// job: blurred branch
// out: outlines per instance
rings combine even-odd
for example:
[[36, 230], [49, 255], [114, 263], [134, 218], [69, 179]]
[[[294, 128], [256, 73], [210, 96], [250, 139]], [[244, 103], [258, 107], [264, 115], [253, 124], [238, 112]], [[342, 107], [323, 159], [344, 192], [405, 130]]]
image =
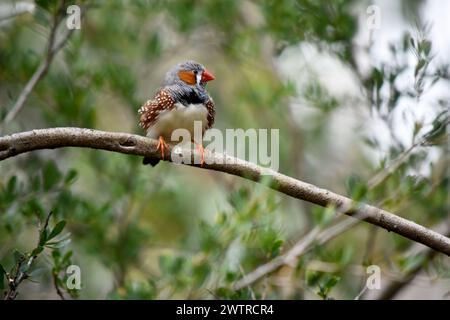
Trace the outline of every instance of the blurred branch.
[[384, 286], [383, 290], [377, 295], [372, 300], [389, 300], [393, 298], [399, 291], [414, 280], [414, 279], [424, 267], [427, 264], [433, 259], [436, 254], [436, 251], [430, 250], [425, 250], [423, 258], [422, 263], [416, 265], [415, 267], [411, 269], [404, 275], [402, 279], [397, 280], [393, 280], [386, 286]]
[[368, 188], [370, 189], [375, 187], [379, 185], [385, 181], [391, 174], [400, 168], [400, 167], [405, 161], [409, 156], [410, 154], [417, 146], [422, 145], [424, 141], [420, 139], [420, 141], [413, 144], [406, 150], [399, 155], [387, 168], [381, 171], [370, 179], [367, 184]]
[[[65, 12], [65, 1], [62, 1], [60, 6], [56, 11], [54, 15], [47, 46], [46, 54], [42, 61], [32, 76], [23, 89], [11, 110], [7, 114], [3, 121], [2, 126], [5, 126], [15, 118], [24, 106], [30, 94], [39, 81], [46, 75], [55, 55], [63, 48], [73, 33], [73, 29], [67, 30], [57, 42], [56, 39], [57, 30], [61, 22]], [[82, 16], [84, 11], [82, 7], [81, 12]], [[1, 133], [1, 126], [0, 131]]]
[[[428, 141], [428, 137], [427, 136], [429, 133], [416, 141], [414, 141], [412, 145], [404, 151], [392, 161], [392, 163], [370, 179], [367, 184], [367, 188], [371, 189], [379, 185], [385, 181], [391, 174], [398, 170], [409, 157], [414, 149], [417, 147], [427, 145]], [[449, 124], [444, 122], [443, 126], [447, 125]]]
[[52, 273], [52, 278], [54, 287], [57, 294], [60, 298], [61, 300], [65, 300], [64, 294], [63, 293], [58, 283], [58, 274], [55, 272]]
[[[204, 169], [219, 171], [242, 177], [259, 183], [263, 177], [271, 177], [270, 188], [298, 199], [306, 201], [325, 207], [331, 206], [348, 215], [396, 233], [416, 242], [421, 243], [435, 250], [450, 256], [450, 239], [432, 230], [379, 208], [363, 203], [356, 203], [351, 199], [346, 197], [279, 173], [270, 169], [264, 168], [252, 163], [223, 154], [213, 153], [206, 151]], [[0, 137], [0, 161], [30, 151], [42, 149], [50, 149], [66, 147], [79, 147], [105, 150], [154, 158], [161, 159], [161, 155], [157, 147], [158, 141], [134, 134], [108, 132], [90, 129], [76, 128], [51, 128], [29, 131]], [[170, 161], [173, 147], [168, 147], [165, 153], [165, 160]], [[191, 160], [200, 158], [199, 152], [194, 151]], [[192, 160], [190, 166], [201, 167]]]

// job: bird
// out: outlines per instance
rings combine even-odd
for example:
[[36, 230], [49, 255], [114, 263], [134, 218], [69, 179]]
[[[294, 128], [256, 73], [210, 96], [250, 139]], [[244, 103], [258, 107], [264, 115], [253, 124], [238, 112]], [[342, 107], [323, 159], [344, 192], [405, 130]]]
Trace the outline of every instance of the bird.
[[[194, 121], [201, 121], [202, 127], [202, 138], [206, 130], [213, 126], [215, 118], [215, 108], [213, 100], [206, 89], [206, 84], [211, 81], [216, 77], [201, 64], [192, 60], [190, 60], [174, 65], [166, 74], [162, 85], [153, 97], [144, 103], [138, 110], [140, 116], [139, 123], [140, 127], [145, 131], [147, 137], [158, 140], [157, 150], [161, 152], [161, 158], [164, 160], [165, 151], [168, 147], [167, 141], [171, 141], [171, 136], [173, 131], [180, 128], [187, 129], [194, 138]], [[201, 154], [201, 166], [205, 164], [204, 157], [204, 149], [202, 141], [196, 141], [192, 140], [199, 150]], [[159, 163], [159, 159], [146, 157], [142, 160], [144, 165], [149, 164], [154, 167]]]

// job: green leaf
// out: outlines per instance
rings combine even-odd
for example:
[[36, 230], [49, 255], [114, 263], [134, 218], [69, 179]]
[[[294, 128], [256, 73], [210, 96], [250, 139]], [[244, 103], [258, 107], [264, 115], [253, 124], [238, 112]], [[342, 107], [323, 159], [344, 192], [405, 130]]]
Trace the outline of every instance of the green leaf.
[[414, 37], [413, 39], [411, 36], [410, 40], [411, 46], [414, 48], [416, 48]]
[[71, 250], [67, 252], [64, 256], [62, 260], [62, 264], [67, 264], [65, 265], [69, 264], [71, 258], [73, 254], [73, 251]]
[[44, 190], [48, 191], [50, 189], [55, 186], [55, 185], [61, 181], [62, 175], [61, 173], [53, 161], [49, 161], [46, 165], [43, 170], [44, 186]]
[[421, 43], [421, 48], [427, 57], [429, 55], [431, 51], [432, 45], [431, 41], [427, 40], [423, 40]]
[[315, 221], [317, 225], [324, 226], [328, 225], [333, 219], [335, 216], [336, 212], [336, 208], [332, 206], [329, 206], [325, 208], [319, 207], [315, 207], [313, 210], [313, 216]]
[[170, 275], [175, 275], [179, 273], [182, 269], [185, 263], [185, 258], [181, 257], [163, 256], [161, 256], [159, 260], [159, 265], [162, 271]]
[[321, 273], [315, 271], [309, 270], [307, 270], [305, 274], [307, 286], [314, 286], [318, 283], [321, 278]]
[[56, 4], [59, 2], [52, 0], [35, 0], [36, 5], [44, 9], [49, 10], [56, 6]]
[[55, 250], [53, 251], [52, 252], [52, 256], [55, 262], [55, 263], [60, 261], [61, 256], [61, 252], [59, 250]]
[[426, 62], [426, 60], [424, 59], [420, 59], [415, 68], [414, 76], [417, 77], [418, 74], [421, 69], [425, 66]]
[[71, 241], [71, 239], [64, 239], [66, 240], [56, 241], [46, 243], [46, 247], [53, 249], [57, 249], [62, 248], [68, 245]]
[[74, 183], [77, 177], [77, 171], [73, 169], [71, 169], [66, 175], [64, 180], [64, 184], [66, 185], [70, 185]]
[[47, 241], [50, 240], [60, 234], [63, 230], [66, 224], [66, 222], [67, 221], [63, 220], [59, 222], [58, 222], [51, 232], [50, 233], [47, 239]]
[[367, 185], [362, 180], [359, 176], [355, 175], [352, 175], [348, 177], [346, 182], [347, 192], [351, 197], [353, 200], [357, 201], [361, 201], [366, 195], [368, 191]]
[[45, 248], [41, 245], [40, 245], [32, 251], [31, 256], [36, 256], [41, 253], [44, 249]]
[[369, 146], [373, 148], [377, 148], [379, 147], [379, 143], [376, 139], [368, 137], [364, 137], [363, 140], [363, 142], [367, 144]]
[[424, 135], [426, 145], [436, 145], [442, 143], [446, 140], [447, 134], [447, 127], [450, 123], [450, 114], [447, 109], [438, 114], [438, 115], [433, 121], [431, 130]]
[[17, 178], [16, 176], [12, 176], [9, 180], [7, 186], [7, 193], [12, 195], [15, 192], [17, 184]]
[[229, 297], [233, 296], [234, 292], [228, 288], [224, 287], [219, 287], [216, 291], [216, 295], [222, 298], [231, 298]]
[[383, 71], [377, 68], [373, 68], [372, 73], [372, 78], [377, 89], [377, 91], [380, 90], [381, 86], [383, 85], [384, 73]]
[[330, 276], [325, 282], [324, 287], [329, 290], [331, 289], [339, 282], [340, 278], [341, 277], [335, 276]]
[[225, 280], [228, 284], [229, 283], [233, 282], [237, 280], [239, 276], [240, 275], [235, 272], [228, 270], [227, 270], [225, 274]]
[[38, 192], [40, 190], [41, 184], [41, 177], [39, 175], [35, 175], [32, 179], [31, 186], [32, 184], [32, 189], [34, 192]]
[[284, 241], [282, 239], [278, 239], [273, 242], [271, 250], [271, 255], [272, 257], [276, 256], [280, 253], [282, 245], [284, 244]]
[[250, 196], [250, 191], [246, 188], [241, 188], [236, 191], [232, 192], [229, 197], [229, 201], [231, 205], [235, 210], [237, 212], [243, 211], [245, 207]]
[[406, 257], [405, 258], [400, 260], [399, 263], [403, 270], [402, 271], [406, 274], [414, 270], [425, 262], [426, 258], [426, 256], [422, 254], [416, 254], [418, 255], [414, 255]]
[[324, 281], [320, 284], [319, 285], [319, 290], [317, 293], [321, 298], [326, 299], [327, 299], [330, 292], [333, 287], [339, 282], [340, 278], [340, 277], [332, 275], [327, 275], [329, 276], [326, 276]]
[[211, 273], [211, 267], [207, 262], [203, 262], [199, 264], [194, 266], [193, 267], [193, 277], [195, 281], [195, 285], [196, 287], [200, 287]]
[[48, 233], [47, 229], [46, 229], [42, 230], [42, 231], [40, 235], [39, 246], [44, 246], [48, 239]]

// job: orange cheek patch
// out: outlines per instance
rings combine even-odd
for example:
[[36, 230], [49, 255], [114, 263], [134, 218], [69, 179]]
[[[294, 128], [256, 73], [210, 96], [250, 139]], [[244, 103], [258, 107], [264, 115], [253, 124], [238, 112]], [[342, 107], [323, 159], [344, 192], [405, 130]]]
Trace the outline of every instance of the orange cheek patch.
[[187, 84], [194, 85], [196, 84], [196, 80], [195, 75], [192, 71], [180, 71], [178, 74], [180, 79], [187, 83]]

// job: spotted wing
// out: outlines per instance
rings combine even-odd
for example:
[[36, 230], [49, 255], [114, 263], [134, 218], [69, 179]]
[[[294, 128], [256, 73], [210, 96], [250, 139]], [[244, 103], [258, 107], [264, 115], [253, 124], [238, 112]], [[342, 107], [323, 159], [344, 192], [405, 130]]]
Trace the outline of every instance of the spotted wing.
[[139, 124], [146, 132], [154, 123], [158, 117], [161, 112], [167, 110], [171, 110], [174, 106], [175, 102], [167, 90], [162, 89], [156, 94], [154, 98], [149, 100], [143, 105], [139, 108], [138, 112], [140, 115], [140, 119]]
[[213, 126], [215, 118], [215, 108], [213, 100], [210, 98], [206, 103], [205, 105], [207, 109], [208, 112], [207, 117], [207, 121], [206, 130], [210, 129]]

